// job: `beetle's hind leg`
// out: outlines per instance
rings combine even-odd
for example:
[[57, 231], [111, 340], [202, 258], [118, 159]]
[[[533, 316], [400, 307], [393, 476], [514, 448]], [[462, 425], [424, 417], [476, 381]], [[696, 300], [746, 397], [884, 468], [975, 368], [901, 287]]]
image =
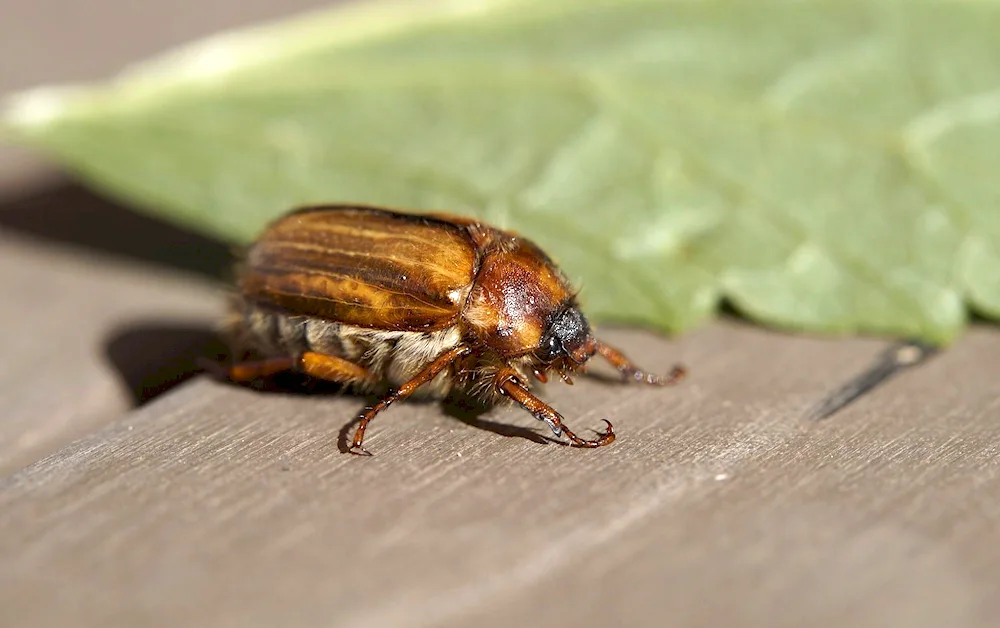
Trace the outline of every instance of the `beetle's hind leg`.
[[674, 385], [683, 379], [687, 373], [686, 369], [680, 365], [674, 366], [670, 373], [664, 376], [646, 372], [638, 367], [620, 351], [602, 342], [597, 341], [597, 353], [603, 357], [625, 377], [637, 382], [661, 386]]
[[605, 419], [607, 426], [606, 430], [597, 439], [591, 440], [581, 439], [565, 426], [559, 413], [550, 406], [541, 401], [519, 383], [516, 376], [513, 372], [501, 371], [494, 380], [498, 391], [516, 402], [538, 419], [546, 423], [557, 437], [564, 434], [574, 447], [594, 448], [610, 444], [616, 439], [612, 424]]
[[247, 382], [260, 378], [270, 377], [277, 374], [292, 371], [299, 372], [324, 380], [344, 384], [360, 383], [370, 378], [370, 373], [366, 368], [344, 359], [311, 351], [307, 351], [296, 357], [288, 356], [267, 358], [259, 360], [239, 362], [228, 367], [224, 372], [227, 378], [235, 382]]
[[244, 383], [263, 378], [271, 377], [277, 374], [293, 370], [295, 366], [295, 358], [284, 356], [256, 360], [240, 361], [226, 367], [220, 364], [212, 364], [210, 368], [206, 361], [205, 368], [230, 381], [240, 383]]

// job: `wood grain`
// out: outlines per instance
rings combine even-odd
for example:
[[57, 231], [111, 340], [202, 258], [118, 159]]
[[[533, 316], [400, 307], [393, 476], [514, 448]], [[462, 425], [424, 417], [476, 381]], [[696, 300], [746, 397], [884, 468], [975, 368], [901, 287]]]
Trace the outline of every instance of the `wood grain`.
[[648, 389], [589, 381], [546, 387], [547, 395], [581, 431], [606, 416], [619, 426], [619, 441], [604, 450], [584, 451], [532, 441], [545, 435], [542, 425], [511, 409], [464, 421], [443, 415], [437, 404], [404, 404], [389, 410], [369, 440], [378, 456], [364, 460], [338, 452], [337, 435], [359, 408], [358, 398], [265, 394], [200, 379], [0, 483], [0, 606], [18, 625], [411, 626], [608, 625], [737, 626], [990, 626], [1000, 610], [1000, 476], [995, 415], [1000, 386], [995, 363], [1000, 333], [977, 329], [954, 350], [892, 382], [824, 424], [804, 424], [801, 415], [833, 383], [856, 372], [881, 346], [873, 341], [816, 341], [720, 325], [671, 343], [636, 332], [611, 332], [609, 338], [656, 368], [682, 358], [693, 370], [691, 379], [678, 389]]

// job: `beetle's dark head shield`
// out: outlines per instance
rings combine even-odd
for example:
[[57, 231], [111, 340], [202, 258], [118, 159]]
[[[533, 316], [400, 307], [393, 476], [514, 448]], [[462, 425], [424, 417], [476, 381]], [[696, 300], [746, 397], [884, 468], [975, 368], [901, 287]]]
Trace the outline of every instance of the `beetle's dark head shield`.
[[567, 358], [572, 362], [580, 365], [586, 362], [595, 353], [596, 343], [587, 320], [575, 305], [569, 305], [557, 313], [551, 320], [542, 337], [539, 348], [536, 353], [539, 358], [546, 362], [551, 362], [561, 358]]

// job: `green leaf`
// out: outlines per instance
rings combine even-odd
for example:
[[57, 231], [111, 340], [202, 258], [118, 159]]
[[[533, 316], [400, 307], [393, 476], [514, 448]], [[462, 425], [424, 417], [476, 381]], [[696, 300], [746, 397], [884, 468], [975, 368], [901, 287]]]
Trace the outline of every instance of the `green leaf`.
[[1000, 6], [997, 2], [843, 1], [472, 0], [465, 2], [364, 5], [219, 37], [131, 69], [106, 86], [33, 91], [12, 99], [1, 124], [14, 139], [47, 153], [90, 182], [144, 209], [227, 239], [246, 241], [283, 210], [299, 203], [353, 201], [469, 213], [521, 231], [548, 248], [583, 288], [584, 302], [597, 319], [643, 323], [674, 332], [688, 329], [714, 314], [724, 298], [753, 320], [783, 328], [846, 333], [885, 333], [949, 343], [963, 329], [970, 308], [987, 317], [1000, 317], [1000, 63]]

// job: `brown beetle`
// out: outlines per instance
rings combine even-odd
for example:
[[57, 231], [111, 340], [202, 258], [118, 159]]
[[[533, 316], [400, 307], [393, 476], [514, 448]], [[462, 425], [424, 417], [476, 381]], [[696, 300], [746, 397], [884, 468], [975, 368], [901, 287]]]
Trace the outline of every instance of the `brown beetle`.
[[564, 433], [575, 447], [599, 447], [615, 440], [612, 424], [595, 440], [582, 440], [565, 426], [559, 413], [529, 392], [529, 374], [544, 383], [552, 370], [566, 382], [596, 354], [605, 358], [627, 378], [653, 385], [673, 384], [684, 375], [680, 366], [665, 378], [643, 372], [618, 351], [594, 338], [567, 279], [543, 251], [526, 239], [469, 218], [438, 214], [413, 214], [366, 206], [329, 205], [298, 209], [273, 222], [248, 250], [238, 276], [238, 293], [228, 329], [236, 351], [249, 350], [256, 358], [234, 364], [226, 372], [231, 381], [248, 381], [286, 371], [298, 371], [363, 392], [373, 391], [382, 383], [393, 387], [381, 401], [363, 412], [349, 451], [367, 455], [362, 442], [370, 420], [392, 403], [417, 392], [441, 398], [457, 386], [488, 401], [513, 400], [549, 426], [557, 437]]

